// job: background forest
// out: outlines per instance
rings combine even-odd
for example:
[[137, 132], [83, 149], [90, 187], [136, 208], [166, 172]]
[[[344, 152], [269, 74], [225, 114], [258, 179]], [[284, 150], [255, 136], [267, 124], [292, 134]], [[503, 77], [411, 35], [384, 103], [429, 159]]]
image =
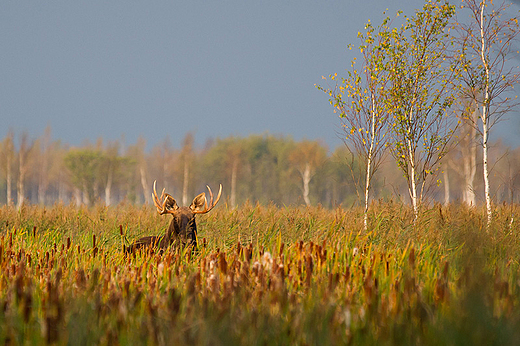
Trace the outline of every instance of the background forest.
[[[55, 203], [70, 203], [90, 205], [97, 203], [109, 205], [125, 203], [138, 205], [151, 202], [150, 195], [154, 179], [160, 191], [163, 187], [182, 204], [187, 204], [197, 194], [205, 190], [206, 183], [217, 190], [219, 182], [223, 185], [223, 201], [232, 207], [248, 202], [283, 206], [303, 204], [333, 207], [338, 205], [349, 206], [359, 203], [363, 195], [364, 168], [359, 165], [359, 160], [343, 146], [332, 149], [317, 141], [295, 141], [291, 137], [269, 134], [209, 139], [202, 145], [196, 145], [192, 133], [185, 135], [182, 147], [173, 147], [168, 137], [148, 150], [144, 138], [132, 144], [125, 143], [124, 139], [108, 142], [102, 139], [76, 147], [52, 139], [51, 129], [47, 128], [39, 138], [32, 138], [25, 133], [11, 133], [0, 142], [0, 203], [51, 205]], [[460, 140], [466, 138], [462, 126], [456, 136], [457, 142], [453, 145], [437, 171], [431, 178], [427, 201], [443, 203], [458, 202], [473, 203], [466, 182], [469, 174], [474, 174], [474, 186], [469, 189], [475, 193], [475, 205], [484, 203], [480, 157], [475, 156], [473, 173], [471, 169], [468, 153], [480, 154], [480, 150], [471, 150], [477, 145], [476, 141]], [[496, 203], [519, 202], [518, 190], [520, 185], [520, 148], [509, 149], [499, 141], [492, 144], [490, 153], [492, 197]], [[375, 200], [398, 199], [409, 204], [406, 181], [393, 160], [387, 157], [374, 175], [373, 190]]]

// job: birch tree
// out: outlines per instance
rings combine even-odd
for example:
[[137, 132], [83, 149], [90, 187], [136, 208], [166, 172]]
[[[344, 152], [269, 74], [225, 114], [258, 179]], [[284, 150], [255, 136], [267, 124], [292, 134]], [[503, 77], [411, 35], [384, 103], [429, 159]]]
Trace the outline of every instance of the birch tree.
[[[352, 71], [333, 89], [322, 89], [331, 96], [330, 102], [335, 108], [334, 113], [338, 112], [342, 123], [343, 137], [345, 145], [364, 160], [364, 229], [368, 228], [368, 211], [372, 178], [381, 162], [387, 142], [386, 136], [388, 115], [387, 96], [387, 87], [389, 83], [388, 65], [389, 61], [384, 47], [389, 44], [390, 37], [389, 18], [386, 18], [380, 26], [374, 27], [369, 21], [365, 26], [365, 33], [358, 33], [358, 37], [362, 42], [359, 48], [362, 55], [361, 70], [354, 69], [356, 60], [352, 60]], [[336, 74], [329, 77], [333, 80], [338, 79]]]
[[300, 176], [302, 180], [302, 193], [304, 201], [307, 207], [311, 205], [309, 194], [310, 194], [310, 182], [314, 175], [318, 166], [322, 164], [325, 160], [326, 156], [324, 147], [315, 141], [303, 141], [296, 144], [296, 146], [289, 155], [289, 160]]
[[455, 68], [449, 58], [450, 37], [449, 30], [450, 20], [455, 12], [454, 6], [444, 3], [431, 1], [425, 4], [422, 10], [416, 12], [414, 16], [405, 18], [405, 23], [398, 29], [391, 30], [391, 43], [385, 47], [385, 54], [389, 55], [390, 63], [389, 76], [391, 83], [388, 99], [392, 118], [390, 150], [408, 183], [408, 189], [414, 211], [415, 221], [427, 186], [427, 178], [437, 170], [439, 162], [446, 153], [447, 146], [453, 134], [455, 124], [450, 116], [450, 109], [454, 100], [453, 90], [448, 82], [455, 76]]
[[464, 183], [462, 193], [462, 201], [469, 206], [476, 206], [475, 180], [477, 169], [477, 128], [473, 125], [477, 123], [479, 110], [474, 101], [461, 95], [460, 108], [457, 112], [460, 122], [457, 133], [458, 138], [455, 152], [448, 162], [449, 166], [463, 178]]
[[495, 7], [492, 0], [465, 0], [462, 7], [469, 12], [469, 20], [467, 24], [463, 22], [458, 23], [461, 45], [461, 50], [458, 58], [464, 68], [461, 75], [462, 85], [462, 91], [466, 90], [466, 97], [473, 100], [479, 110], [477, 121], [469, 119], [473, 126], [478, 132], [481, 139], [483, 166], [484, 192], [486, 204], [487, 222], [488, 229], [492, 219], [492, 206], [489, 177], [490, 173], [488, 155], [490, 130], [501, 118], [504, 114], [519, 104], [511, 98], [511, 92], [513, 88], [519, 81], [519, 69], [517, 65], [513, 65], [509, 60], [514, 55], [518, 56], [518, 52], [514, 49], [513, 44], [520, 31], [518, 20], [518, 16], [511, 16], [505, 3]]

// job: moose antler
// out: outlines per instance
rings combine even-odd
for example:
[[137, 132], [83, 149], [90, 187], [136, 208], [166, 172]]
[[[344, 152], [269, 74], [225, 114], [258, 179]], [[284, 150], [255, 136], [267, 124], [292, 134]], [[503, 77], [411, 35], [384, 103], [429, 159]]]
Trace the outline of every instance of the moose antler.
[[213, 194], [211, 188], [207, 185], [206, 185], [208, 189], [210, 197], [209, 207], [208, 208], [208, 203], [204, 193], [200, 194], [203, 196], [204, 200], [204, 209], [200, 210], [193, 210], [194, 215], [195, 214], [203, 214], [208, 212], [214, 208], [218, 202], [221, 196], [222, 190], [222, 186], [220, 183], [220, 186], [218, 194], [216, 199], [214, 203], [213, 200]]
[[[174, 198], [170, 195], [166, 193], [164, 188], [162, 192], [160, 199], [157, 195], [156, 188], [156, 181], [154, 181], [153, 188], [152, 198], [157, 209], [160, 215], [163, 215], [169, 213], [173, 213], [178, 207], [176, 202]], [[159, 201], [163, 200], [163, 202], [162, 203]], [[169, 205], [166, 204], [170, 201]]]

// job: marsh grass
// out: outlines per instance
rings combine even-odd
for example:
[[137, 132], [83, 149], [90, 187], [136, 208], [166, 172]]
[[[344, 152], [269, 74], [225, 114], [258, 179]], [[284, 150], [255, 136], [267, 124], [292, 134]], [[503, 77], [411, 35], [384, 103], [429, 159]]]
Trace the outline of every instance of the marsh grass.
[[160, 255], [152, 251], [123, 256], [122, 245], [141, 236], [163, 233], [170, 219], [156, 215], [152, 208], [123, 205], [112, 208], [97, 206], [90, 208], [58, 205], [48, 208], [26, 206], [19, 210], [0, 207], [0, 342], [8, 344], [209, 344], [213, 345], [252, 344], [511, 344], [520, 339], [519, 278], [520, 228], [511, 216], [520, 212], [517, 206], [497, 207], [492, 228], [486, 233], [484, 210], [455, 205], [447, 207], [435, 206], [422, 212], [414, 227], [412, 210], [400, 203], [373, 203], [368, 230], [363, 230], [363, 212], [361, 208], [327, 210], [322, 208], [261, 206], [248, 204], [238, 209], [219, 208], [198, 217], [199, 251], [173, 248]]

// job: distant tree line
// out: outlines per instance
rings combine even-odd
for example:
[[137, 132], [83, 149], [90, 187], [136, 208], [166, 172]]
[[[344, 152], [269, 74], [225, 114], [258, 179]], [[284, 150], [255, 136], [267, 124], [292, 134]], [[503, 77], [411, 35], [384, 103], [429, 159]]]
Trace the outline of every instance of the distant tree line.
[[[129, 146], [122, 140], [106, 141], [102, 139], [75, 147], [51, 138], [51, 129], [47, 128], [39, 138], [31, 138], [25, 133], [17, 134], [10, 132], [0, 143], [0, 203], [19, 207], [23, 204], [51, 205], [55, 203], [94, 204], [112, 205], [121, 203], [140, 204], [151, 204], [152, 182], [157, 181], [158, 190], [164, 189], [185, 205], [197, 194], [204, 191], [206, 184], [217, 190], [219, 184], [223, 184], [223, 201], [233, 208], [247, 202], [267, 204], [273, 203], [279, 206], [298, 205], [321, 205], [328, 208], [339, 206], [363, 205], [364, 195], [365, 167], [360, 158], [348, 151], [347, 146], [340, 146], [331, 152], [323, 143], [308, 140], [296, 141], [288, 136], [260, 135], [211, 139], [202, 146], [195, 146], [193, 134], [187, 134], [181, 147], [175, 148], [167, 137], [147, 151], [144, 138]], [[465, 169], [463, 158], [472, 144], [468, 141], [456, 146], [445, 156], [437, 176], [438, 185], [429, 192], [430, 200], [443, 203], [462, 202], [475, 205], [484, 202], [482, 182], [475, 179], [469, 198], [464, 182], [468, 174], [476, 174]], [[496, 202], [519, 202], [518, 190], [520, 186], [520, 148], [510, 149], [498, 142], [491, 146], [490, 157], [496, 163], [492, 171], [491, 188]], [[407, 183], [394, 160], [383, 161], [372, 183], [374, 200], [401, 200], [407, 204]], [[464, 138], [465, 129], [461, 126], [459, 137]], [[474, 170], [482, 170], [481, 166], [474, 164]]]

